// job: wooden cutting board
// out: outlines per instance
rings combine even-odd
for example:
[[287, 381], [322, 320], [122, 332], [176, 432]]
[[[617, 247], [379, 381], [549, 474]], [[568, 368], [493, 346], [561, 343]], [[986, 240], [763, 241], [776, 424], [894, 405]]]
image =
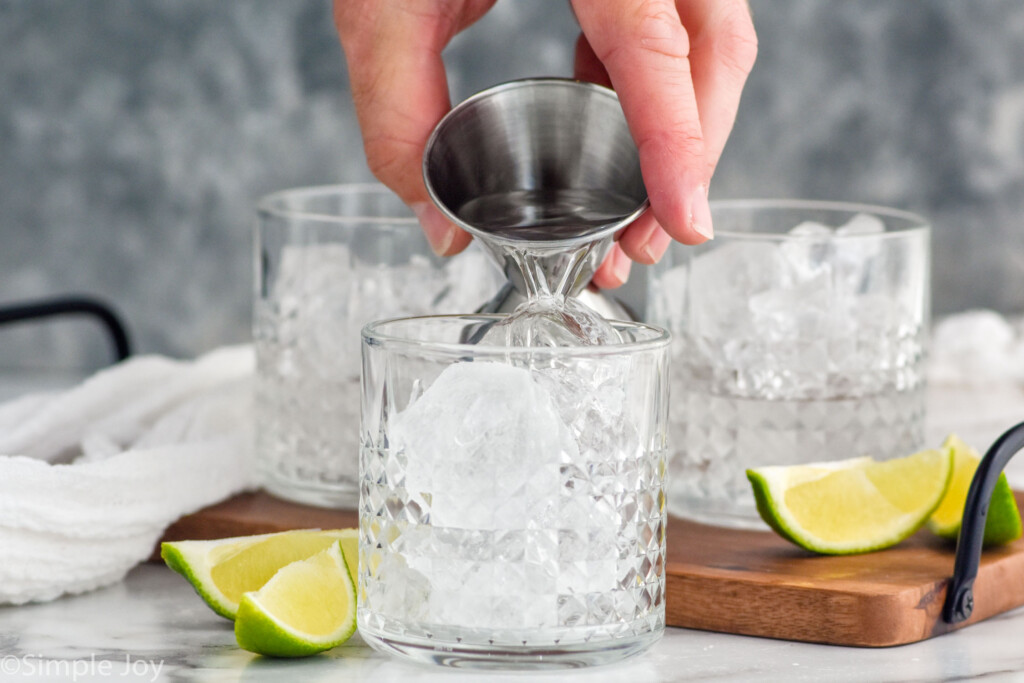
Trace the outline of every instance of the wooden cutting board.
[[[952, 627], [940, 618], [954, 562], [953, 546], [923, 531], [895, 548], [879, 552], [845, 557], [818, 556], [799, 549], [770, 532], [722, 529], [671, 517], [667, 532], [667, 624], [674, 626], [801, 641], [873, 647], [897, 645], [918, 641], [968, 625], [1024, 604], [1024, 540], [984, 552], [974, 588], [975, 609], [970, 619]], [[341, 528], [357, 526], [356, 512], [309, 507], [282, 501], [261, 492], [241, 495], [188, 516], [169, 527], [163, 540], [208, 539], [312, 527]], [[1018, 506], [1024, 508], [1024, 494], [1017, 493]]]

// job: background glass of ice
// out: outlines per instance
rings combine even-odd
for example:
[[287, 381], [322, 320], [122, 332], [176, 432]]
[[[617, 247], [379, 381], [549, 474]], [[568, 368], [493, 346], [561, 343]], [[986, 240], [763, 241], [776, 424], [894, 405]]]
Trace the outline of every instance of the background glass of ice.
[[870, 454], [881, 460], [910, 454], [922, 446], [924, 425], [924, 358], [929, 317], [929, 227], [921, 217], [880, 207], [824, 202], [745, 200], [712, 203], [715, 239], [696, 248], [673, 244], [649, 280], [648, 319], [669, 329], [673, 335], [670, 423], [670, 469], [669, 508], [675, 514], [717, 525], [762, 527], [745, 474], [746, 468], [835, 460]]
[[272, 194], [259, 202], [256, 235], [254, 334], [257, 357], [257, 455], [265, 488], [281, 497], [317, 505], [355, 508], [358, 496], [360, 329], [367, 322], [384, 317], [473, 311], [495, 293], [505, 279], [476, 246], [452, 259], [439, 259], [433, 254], [413, 214], [398, 197], [379, 184], [300, 188]]
[[364, 328], [360, 520], [359, 628], [364, 639], [378, 649], [426, 661], [462, 666], [515, 667], [574, 666], [612, 661], [642, 651], [660, 637], [664, 627], [665, 516], [663, 486], [667, 426], [668, 336], [665, 331], [635, 323], [613, 323], [623, 341], [598, 346], [526, 347], [462, 343], [499, 318], [488, 316], [439, 316], [372, 323]]

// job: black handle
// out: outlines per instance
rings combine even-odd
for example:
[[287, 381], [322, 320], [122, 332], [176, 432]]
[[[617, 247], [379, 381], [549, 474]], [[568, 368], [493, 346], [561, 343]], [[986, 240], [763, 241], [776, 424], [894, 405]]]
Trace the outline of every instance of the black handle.
[[972, 588], [978, 572], [989, 503], [999, 477], [1009, 460], [1024, 447], [1024, 422], [1008, 430], [996, 440], [979, 464], [966, 499], [957, 546], [954, 571], [943, 610], [943, 619], [950, 624], [958, 623], [969, 618], [973, 610], [973, 597]]
[[111, 341], [117, 361], [123, 360], [131, 354], [130, 341], [125, 327], [118, 315], [106, 304], [96, 299], [85, 297], [64, 297], [29, 303], [0, 307], [0, 324], [21, 322], [36, 319], [73, 314], [92, 316], [102, 324]]

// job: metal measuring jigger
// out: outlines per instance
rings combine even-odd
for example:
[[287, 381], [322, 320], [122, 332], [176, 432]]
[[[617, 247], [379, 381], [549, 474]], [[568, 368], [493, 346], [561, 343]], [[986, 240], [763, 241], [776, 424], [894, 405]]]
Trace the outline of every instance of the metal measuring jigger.
[[[647, 194], [641, 174], [638, 152], [615, 92], [599, 85], [566, 79], [547, 78], [511, 81], [478, 93], [453, 108], [437, 125], [424, 148], [423, 175], [430, 198], [451, 222], [481, 239], [510, 281], [482, 310], [486, 312], [510, 312], [523, 300], [524, 284], [519, 268], [502, 245], [527, 244], [553, 253], [570, 251], [585, 243], [595, 242], [568, 292], [608, 319], [629, 319], [633, 317], [616, 301], [586, 286], [611, 246], [615, 235], [648, 208]], [[476, 198], [505, 194], [521, 194], [525, 191], [541, 195], [546, 192], [571, 191], [611, 193], [626, 199], [622, 211], [608, 216], [607, 220], [571, 229], [571, 218], [564, 225], [495, 231], [487, 222], [466, 221], [463, 209]], [[540, 214], [542, 207], [522, 206], [527, 217], [535, 207]]]

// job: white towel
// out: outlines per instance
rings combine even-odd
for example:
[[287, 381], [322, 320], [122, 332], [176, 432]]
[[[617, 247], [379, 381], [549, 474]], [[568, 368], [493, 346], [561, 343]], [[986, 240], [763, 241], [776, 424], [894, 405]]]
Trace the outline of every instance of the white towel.
[[256, 485], [255, 468], [252, 459], [252, 381], [255, 360], [251, 346], [220, 349], [189, 363], [152, 356], [136, 357], [100, 372], [69, 391], [25, 396], [0, 405], [0, 605], [45, 600], [117, 582], [133, 566], [147, 558], [166, 527], [182, 516]]

